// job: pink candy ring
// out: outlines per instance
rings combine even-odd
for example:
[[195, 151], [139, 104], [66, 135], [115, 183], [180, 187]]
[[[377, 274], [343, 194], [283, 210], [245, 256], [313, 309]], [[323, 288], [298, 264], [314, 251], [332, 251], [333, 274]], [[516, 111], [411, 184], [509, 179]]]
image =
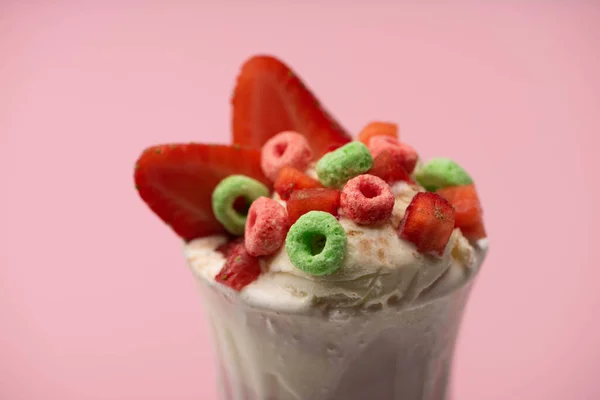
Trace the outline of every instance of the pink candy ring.
[[396, 139], [388, 136], [374, 136], [369, 142], [368, 148], [374, 159], [383, 152], [388, 151], [392, 154], [393, 158], [397, 160], [408, 173], [412, 173], [416, 165], [418, 158], [417, 152], [410, 146], [404, 143], [400, 142]]
[[372, 175], [364, 174], [356, 177], [348, 181], [344, 187], [341, 194], [340, 204], [344, 214], [358, 224], [367, 225], [379, 223], [389, 219], [392, 213], [395, 201], [395, 198], [390, 186], [382, 179]]
[[249, 209], [245, 231], [245, 246], [248, 253], [255, 257], [273, 254], [282, 246], [285, 240], [288, 228], [287, 221], [287, 212], [283, 206], [275, 200], [265, 197], [260, 197], [253, 202]]
[[264, 173], [271, 181], [275, 181], [281, 169], [285, 166], [290, 166], [302, 171], [307, 168], [312, 158], [312, 151], [305, 137], [297, 132], [287, 131], [278, 134], [271, 138], [263, 145], [261, 155], [261, 166]]

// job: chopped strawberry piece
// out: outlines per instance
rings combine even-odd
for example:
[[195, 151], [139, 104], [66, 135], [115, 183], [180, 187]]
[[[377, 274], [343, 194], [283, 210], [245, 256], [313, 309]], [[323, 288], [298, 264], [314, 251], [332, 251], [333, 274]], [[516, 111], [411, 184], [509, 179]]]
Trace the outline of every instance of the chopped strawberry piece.
[[379, 154], [374, 160], [372, 168], [367, 173], [376, 176], [391, 184], [392, 183], [400, 181], [404, 181], [410, 183], [414, 183], [404, 168], [401, 160], [393, 153], [386, 150]]
[[259, 277], [261, 270], [258, 258], [252, 256], [247, 252], [243, 243], [241, 243], [234, 246], [231, 250], [223, 267], [220, 272], [216, 275], [215, 280], [238, 291], [239, 291], [249, 284], [253, 282]]
[[343, 144], [337, 143], [335, 144], [329, 145], [326, 149], [324, 153], [327, 153], [332, 152], [343, 146]]
[[295, 168], [291, 167], [285, 167], [281, 169], [274, 185], [275, 190], [283, 200], [288, 200], [292, 192], [299, 189], [318, 188], [323, 186], [316, 180], [312, 178]]
[[375, 158], [384, 151], [390, 151], [392, 154], [409, 174], [412, 173], [418, 160], [418, 154], [412, 147], [393, 138], [384, 136], [377, 136], [370, 139], [369, 149], [374, 159]]
[[455, 218], [455, 212], [449, 202], [437, 194], [429, 192], [420, 192], [416, 194], [407, 208], [398, 230], [400, 238], [404, 239], [413, 243], [419, 252], [424, 254], [431, 253], [441, 256], [445, 249], [454, 228]]
[[264, 175], [260, 167], [260, 151], [236, 146], [196, 144], [156, 145], [145, 150], [137, 161], [134, 176], [136, 186], [141, 197], [153, 211], [181, 237], [186, 241], [209, 235], [225, 233], [225, 230], [215, 217], [212, 210], [212, 191], [222, 179], [233, 174], [241, 174], [251, 177], [269, 185], [269, 181]]
[[397, 139], [399, 135], [398, 134], [398, 128], [397, 124], [386, 122], [375, 121], [366, 125], [358, 135], [358, 140], [368, 146], [371, 138], [377, 136], [386, 136], [391, 137]]
[[233, 248], [241, 243], [244, 243], [244, 238], [242, 237], [232, 237], [226, 242], [222, 244], [215, 249], [215, 251], [220, 252], [224, 257], [228, 257], [231, 252]]
[[340, 197], [341, 193], [338, 189], [322, 188], [313, 188], [311, 189], [302, 189], [294, 191], [287, 202], [288, 220], [290, 226], [296, 222], [301, 216], [311, 211], [325, 211], [337, 217], [340, 204]]
[[274, 57], [264, 55], [252, 57], [244, 64], [238, 77], [232, 101], [233, 109], [233, 143], [259, 148], [274, 135], [284, 131], [295, 131], [306, 136], [317, 158], [324, 154], [329, 146], [337, 144], [343, 145], [351, 141], [351, 137], [321, 106], [315, 97], [289, 67]]
[[460, 228], [464, 236], [471, 240], [476, 240], [487, 237], [486, 232], [483, 224], [481, 204], [474, 185], [465, 185], [440, 189], [435, 192], [445, 198], [454, 207], [456, 214], [455, 227]]

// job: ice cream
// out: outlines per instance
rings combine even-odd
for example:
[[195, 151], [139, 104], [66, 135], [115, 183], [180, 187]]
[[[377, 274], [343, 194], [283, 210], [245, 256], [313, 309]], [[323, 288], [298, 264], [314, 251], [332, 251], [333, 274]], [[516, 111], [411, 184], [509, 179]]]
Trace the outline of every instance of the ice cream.
[[328, 400], [332, 399], [427, 400], [445, 399], [454, 344], [463, 309], [474, 278], [488, 249], [479, 198], [470, 174], [449, 158], [421, 160], [416, 150], [400, 139], [397, 125], [387, 122], [369, 123], [354, 140], [325, 110], [291, 70], [274, 57], [258, 56], [246, 62], [238, 78], [233, 101], [234, 145], [179, 144], [154, 146], [144, 151], [136, 165], [135, 180], [140, 195], [150, 208], [185, 241], [184, 254], [197, 279], [214, 338], [223, 400]]

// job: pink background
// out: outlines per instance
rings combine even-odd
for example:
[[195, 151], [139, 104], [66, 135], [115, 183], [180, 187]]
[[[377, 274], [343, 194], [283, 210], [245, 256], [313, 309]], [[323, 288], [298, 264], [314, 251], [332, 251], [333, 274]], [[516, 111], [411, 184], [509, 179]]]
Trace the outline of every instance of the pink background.
[[598, 223], [598, 169], [600, 89], [600, 2], [554, 2], [505, 5], [390, 6], [329, 2], [317, 7], [271, 2], [162, 2], [89, 3], [17, 6], [17, 1], [0, 4], [0, 175], [0, 400], [153, 400], [213, 399], [215, 394], [210, 342], [194, 281], [181, 256], [181, 243], [139, 200], [131, 182], [134, 161], [144, 147], [158, 142], [229, 141], [229, 97], [238, 67], [250, 54], [272, 52], [290, 63], [352, 132], [375, 118], [398, 120], [405, 140], [418, 148], [423, 156], [448, 155], [460, 161], [475, 177], [484, 203], [492, 250], [470, 302], [460, 339], [454, 385], [455, 399], [599, 399], [600, 358]]

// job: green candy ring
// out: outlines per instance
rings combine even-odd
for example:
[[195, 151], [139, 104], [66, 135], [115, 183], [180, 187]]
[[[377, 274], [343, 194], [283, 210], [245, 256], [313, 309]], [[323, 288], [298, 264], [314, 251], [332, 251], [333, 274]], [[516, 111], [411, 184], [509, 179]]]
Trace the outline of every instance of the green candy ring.
[[220, 182], [214, 190], [212, 194], [212, 208], [216, 218], [224, 227], [229, 233], [239, 236], [244, 234], [247, 215], [239, 212], [234, 208], [234, 204], [237, 199], [243, 197], [249, 205], [260, 196], [269, 197], [269, 189], [262, 183], [256, 180], [243, 175], [231, 175]]
[[326, 212], [320, 211], [310, 211], [299, 218], [291, 227], [287, 235], [285, 246], [289, 259], [295, 267], [308, 274], [322, 276], [331, 274], [341, 267], [345, 258], [347, 242], [345, 230], [334, 216]]
[[440, 158], [433, 158], [423, 165], [419, 167], [415, 174], [416, 181], [429, 191], [435, 191], [442, 188], [457, 186], [468, 185], [473, 183], [472, 179], [464, 169], [453, 160], [446, 158], [438, 157]]
[[354, 141], [324, 155], [316, 164], [316, 171], [320, 182], [327, 187], [340, 187], [353, 177], [363, 174], [370, 170], [373, 164], [373, 158], [367, 147], [362, 142]]

